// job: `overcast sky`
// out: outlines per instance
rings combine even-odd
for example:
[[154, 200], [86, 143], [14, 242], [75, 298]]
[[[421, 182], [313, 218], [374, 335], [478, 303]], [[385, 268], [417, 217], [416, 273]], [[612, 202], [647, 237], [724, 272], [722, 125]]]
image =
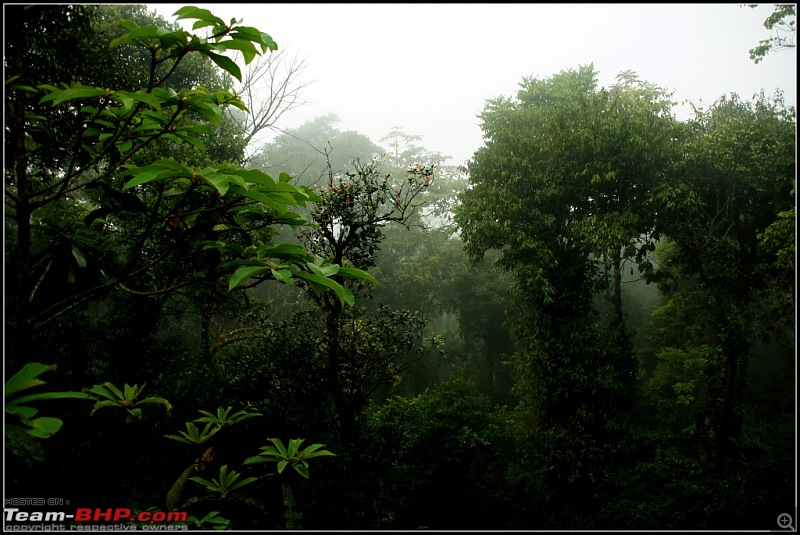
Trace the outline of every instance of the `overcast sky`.
[[[271, 35], [280, 47], [307, 60], [305, 79], [314, 81], [305, 91], [306, 106], [283, 118], [277, 127], [293, 128], [317, 116], [333, 112], [340, 116], [339, 129], [359, 131], [377, 142], [396, 125], [408, 134], [421, 135], [424, 148], [451, 156], [451, 163], [464, 163], [483, 142], [477, 116], [488, 98], [514, 95], [523, 76], [546, 77], [593, 62], [602, 86], [610, 86], [619, 72], [632, 69], [643, 79], [674, 91], [674, 100], [709, 104], [723, 94], [737, 93], [748, 100], [763, 88], [769, 96], [777, 89], [783, 90], [786, 103], [796, 106], [796, 50], [773, 52], [756, 66], [747, 51], [772, 34], [762, 24], [773, 8], [769, 3], [753, 9], [734, 4], [209, 4], [188, 3], [206, 8], [227, 21], [234, 17]], [[168, 19], [182, 4], [148, 4]]]

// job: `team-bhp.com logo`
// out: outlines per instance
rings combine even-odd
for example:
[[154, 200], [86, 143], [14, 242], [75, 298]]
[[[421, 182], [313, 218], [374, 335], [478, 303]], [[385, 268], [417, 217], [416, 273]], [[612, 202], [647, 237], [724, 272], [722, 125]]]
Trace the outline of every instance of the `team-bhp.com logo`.
[[[143, 511], [135, 513], [129, 508], [77, 508], [73, 514], [62, 511], [24, 511], [14, 507], [4, 507], [4, 529], [10, 529], [14, 531], [25, 531], [36, 529], [31, 523], [42, 523], [42, 530], [49, 524], [49, 530], [96, 530], [103, 528], [137, 530], [136, 522], [144, 530], [186, 529], [187, 516], [186, 512]], [[97, 526], [96, 523], [109, 523], [113, 526]], [[170, 523], [185, 523], [182, 525], [175, 525]], [[53, 523], [69, 523], [69, 525]]]

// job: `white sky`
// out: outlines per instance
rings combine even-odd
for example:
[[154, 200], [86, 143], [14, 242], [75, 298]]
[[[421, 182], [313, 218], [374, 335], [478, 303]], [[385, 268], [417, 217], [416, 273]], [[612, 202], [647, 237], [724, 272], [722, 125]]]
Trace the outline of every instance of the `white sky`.
[[234, 17], [271, 35], [280, 47], [307, 60], [305, 79], [315, 81], [303, 92], [308, 104], [280, 120], [278, 128], [293, 128], [322, 114], [338, 113], [340, 129], [362, 132], [377, 143], [395, 125], [408, 134], [421, 135], [424, 148], [451, 156], [451, 163], [464, 163], [483, 142], [477, 118], [486, 100], [501, 95], [514, 96], [524, 75], [547, 78], [563, 70], [594, 62], [601, 86], [610, 86], [619, 72], [632, 69], [643, 79], [674, 91], [674, 100], [709, 104], [723, 94], [737, 93], [747, 100], [763, 88], [769, 96], [777, 89], [783, 90], [786, 103], [796, 107], [796, 50], [773, 52], [756, 66], [747, 51], [772, 35], [762, 24], [774, 8], [769, 3], [753, 9], [734, 4], [202, 4], [188, 2], [184, 4], [147, 4], [168, 19], [182, 5], [202, 6], [227, 21]]

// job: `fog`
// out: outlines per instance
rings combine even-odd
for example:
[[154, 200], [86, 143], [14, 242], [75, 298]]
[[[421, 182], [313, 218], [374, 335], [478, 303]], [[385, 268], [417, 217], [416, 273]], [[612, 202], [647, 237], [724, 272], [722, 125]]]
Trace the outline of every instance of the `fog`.
[[[312, 82], [303, 94], [307, 104], [280, 119], [277, 128], [294, 128], [324, 113], [338, 113], [342, 130], [356, 130], [377, 141], [395, 126], [421, 137], [426, 148], [449, 155], [455, 165], [468, 159], [482, 142], [477, 116], [488, 98], [514, 95], [523, 76], [545, 77], [592, 62], [600, 74], [600, 86], [609, 86], [619, 72], [633, 70], [643, 79], [674, 91], [675, 114], [689, 116], [685, 100], [701, 105], [733, 92], [747, 99], [762, 89], [770, 96], [776, 89], [783, 91], [787, 104], [796, 105], [796, 51], [775, 51], [757, 65], [749, 57], [749, 50], [773, 34], [762, 26], [773, 7], [767, 4], [754, 9], [732, 4], [328, 4], [197, 4], [226, 20], [237, 18], [270, 34], [283, 49], [308, 61], [303, 79]], [[152, 4], [167, 20], [183, 4]]]

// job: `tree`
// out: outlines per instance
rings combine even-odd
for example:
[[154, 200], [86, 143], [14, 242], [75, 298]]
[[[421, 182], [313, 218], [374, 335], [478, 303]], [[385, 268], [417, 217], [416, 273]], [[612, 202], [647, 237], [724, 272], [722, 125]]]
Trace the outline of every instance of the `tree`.
[[306, 67], [306, 61], [297, 55], [289, 56], [285, 49], [272, 54], [261, 56], [248, 65], [244, 73], [244, 78], [238, 91], [250, 112], [246, 114], [239, 113], [234, 116], [244, 134], [244, 138], [250, 155], [262, 149], [264, 142], [260, 142], [262, 131], [273, 128], [284, 114], [300, 107], [305, 104], [301, 94], [312, 82], [303, 81], [301, 77]]
[[251, 159], [250, 166], [269, 172], [275, 168], [293, 175], [299, 183], [309, 185], [318, 185], [325, 182], [331, 170], [335, 174], [346, 172], [356, 159], [366, 163], [383, 154], [383, 150], [366, 136], [355, 131], [342, 131], [337, 126], [340, 118], [332, 113], [318, 117], [296, 128], [285, 131], [262, 149]]
[[[492, 251], [482, 263], [472, 265], [460, 254], [457, 258], [462, 261], [453, 271], [443, 290], [446, 294], [444, 306], [456, 316], [463, 345], [463, 358], [477, 384], [492, 394], [493, 398], [509, 402], [513, 401], [512, 389], [513, 385], [510, 363], [515, 349], [510, 327], [513, 321], [510, 316], [514, 299], [514, 280], [513, 275], [497, 267], [494, 261], [497, 252]], [[463, 242], [458, 245], [463, 248]]]
[[[236, 286], [263, 280], [289, 281], [306, 276], [310, 292], [332, 291], [347, 301], [344, 287], [329, 277], [331, 265], [298, 246], [275, 246], [275, 228], [283, 224], [296, 229], [309, 223], [297, 212], [320, 198], [309, 188], [292, 184], [289, 175], [271, 175], [236, 165], [242, 150], [235, 137], [213, 127], [224, 126], [225, 107], [246, 108], [240, 99], [216, 83], [230, 77], [241, 78], [241, 68], [224, 53], [237, 49], [248, 61], [277, 47], [267, 33], [235, 22], [229, 25], [206, 10], [187, 6], [176, 11], [177, 19], [188, 19], [207, 35], [166, 27], [144, 17], [142, 25], [120, 19], [121, 31], [115, 34], [108, 25], [119, 14], [115, 8], [101, 16], [90, 6], [19, 6], [6, 51], [6, 131], [5, 190], [7, 243], [7, 327], [6, 365], [10, 376], [37, 355], [48, 354], [68, 362], [54, 382], [64, 390], [94, 374], [125, 376], [125, 388], [90, 389], [108, 398], [96, 406], [130, 408], [130, 416], [139, 415], [135, 403], [166, 403], [161, 394], [173, 377], [196, 396], [184, 395], [192, 404], [221, 392], [219, 376], [196, 372], [216, 368], [216, 362], [202, 362], [192, 348], [168, 342], [159, 321], [169, 306], [194, 301], [216, 313], [234, 297], [242, 304], [247, 298]], [[161, 421], [125, 422], [103, 411], [96, 415], [63, 404], [39, 423], [52, 427], [62, 419], [66, 424], [48, 448], [44, 466], [11, 465], [6, 479], [23, 489], [34, 481], [51, 496], [69, 494], [86, 503], [126, 502], [144, 509], [163, 500], [164, 473], [174, 468], [175, 456], [158, 444]], [[133, 481], [118, 473], [112, 485], [95, 485], [121, 457], [141, 468]], [[134, 374], [161, 385], [155, 396], [138, 399], [143, 382], [128, 386]], [[224, 496], [238, 476], [221, 468], [217, 492]], [[362, 271], [344, 270], [354, 279], [373, 280]], [[111, 73], [93, 71], [96, 64], [115, 67]], [[58, 399], [62, 393], [53, 392], [36, 399]], [[172, 84], [172, 76], [183, 78], [190, 85]], [[182, 406], [175, 413], [198, 407]]]
[[[622, 264], [630, 258], [643, 266], [659, 235], [650, 197], [668, 161], [671, 130], [669, 94], [652, 84], [639, 80], [635, 73], [622, 73], [610, 90], [597, 90], [593, 66], [559, 74], [550, 81], [525, 80], [517, 102], [499, 99], [489, 105], [483, 115], [488, 138], [487, 151], [477, 153], [469, 169], [495, 174], [493, 181], [480, 185], [493, 191], [465, 192], [464, 199], [469, 200], [509, 191], [514, 199], [501, 220], [471, 221], [472, 214], [466, 209], [462, 210], [461, 221], [465, 239], [473, 256], [479, 256], [483, 249], [499, 248], [509, 257], [522, 246], [508, 241], [509, 234], [501, 230], [502, 219], [524, 224], [518, 238], [540, 234], [542, 228], [550, 228], [552, 236], [572, 239], [594, 259], [602, 261], [610, 280], [615, 322], [623, 321], [620, 285]], [[540, 188], [522, 170], [481, 161], [490, 148], [499, 153], [501, 147], [511, 150], [514, 143], [518, 144], [514, 158], [525, 151], [534, 151], [530, 162], [541, 173]], [[524, 246], [548, 263], [548, 246], [540, 241]], [[506, 112], [512, 114], [509, 125], [504, 124]], [[543, 291], [548, 292], [546, 281], [541, 280]]]
[[415, 397], [394, 396], [381, 405], [368, 408], [366, 426], [374, 479], [378, 480], [381, 492], [376, 503], [380, 511], [375, 528], [394, 529], [515, 529], [526, 506], [518, 481], [522, 480], [517, 459], [518, 439], [508, 422], [511, 418], [510, 411], [493, 405], [489, 399], [481, 394], [475, 384], [463, 379], [452, 379], [437, 385]]
[[[532, 454], [545, 473], [553, 491], [567, 502], [597, 493], [599, 487], [613, 482], [606, 476], [623, 457], [625, 421], [635, 393], [635, 363], [623, 327], [620, 285], [621, 262], [629, 257], [644, 264], [657, 232], [651, 195], [670, 155], [671, 122], [668, 95], [658, 88], [638, 80], [633, 73], [623, 73], [615, 87], [597, 90], [594, 67], [586, 66], [542, 80], [525, 78], [515, 100], [502, 97], [488, 103], [481, 116], [485, 142], [468, 164], [471, 186], [462, 195], [462, 205], [455, 215], [469, 255], [476, 260], [493, 248], [500, 252], [499, 265], [514, 274], [516, 282], [517, 389], [527, 410]], [[610, 287], [602, 267], [611, 265], [614, 306], [611, 330], [602, 329], [596, 318], [593, 295]], [[573, 510], [575, 526], [581, 524], [591, 512]]]
[[665, 182], [658, 194], [662, 206], [659, 210], [663, 232], [674, 244], [674, 252], [666, 256], [651, 280], [680, 289], [673, 293], [667, 307], [678, 316], [699, 300], [705, 303], [704, 322], [710, 329], [684, 338], [691, 352], [705, 346], [709, 355], [701, 382], [705, 394], [699, 398], [694, 424], [694, 436], [708, 475], [714, 480], [725, 469], [726, 463], [737, 451], [745, 415], [745, 396], [751, 347], [757, 341], [793, 331], [795, 291], [792, 275], [795, 266], [786, 260], [792, 249], [785, 233], [778, 247], [763, 238], [777, 228], [781, 228], [794, 203], [796, 157], [795, 108], [785, 106], [779, 94], [771, 101], [762, 92], [751, 104], [734, 95], [720, 98], [709, 110], [698, 110], [680, 138], [683, 155], [678, 173]]
[[[775, 35], [769, 39], [759, 41], [759, 45], [749, 50], [750, 58], [757, 64], [765, 58], [768, 53], [775, 51], [786, 50], [795, 48], [794, 40], [796, 31], [796, 20], [790, 20], [796, 16], [796, 4], [775, 4], [773, 13], [764, 20], [764, 27], [768, 30], [775, 31]], [[748, 7], [753, 8], [758, 7], [758, 4], [749, 4]]]
[[440, 166], [447, 158], [444, 154], [431, 152], [416, 143], [422, 141], [423, 137], [418, 135], [409, 134], [405, 132], [399, 127], [395, 126], [384, 136], [379, 141], [388, 145], [389, 149], [386, 155], [386, 160], [389, 165], [400, 167], [417, 163]]
[[[219, 125], [224, 107], [245, 107], [233, 93], [201, 87], [187, 87], [177, 91], [165, 84], [184, 59], [197, 54], [211, 60], [234, 77], [241, 78], [240, 68], [220, 51], [238, 48], [248, 61], [276, 46], [269, 36], [245, 26], [229, 26], [206, 10], [188, 7], [176, 12], [177, 18], [196, 18], [209, 28], [212, 38], [202, 38], [181, 30], [170, 31], [153, 26], [138, 27], [131, 21], [121, 23], [128, 33], [111, 41], [111, 48], [146, 47], [153, 62], [144, 88], [134, 91], [90, 86], [55, 68], [68, 82], [28, 73], [28, 66], [38, 64], [26, 55], [41, 53], [50, 59], [58, 28], [65, 29], [64, 39], [70, 37], [72, 11], [60, 7], [56, 30], [43, 36], [44, 44], [26, 47], [30, 34], [14, 31], [9, 38], [10, 59], [7, 65], [7, 146], [12, 157], [6, 160], [6, 211], [10, 240], [12, 324], [11, 363], [32, 347], [35, 332], [66, 313], [117, 290], [153, 296], [169, 294], [214, 275], [221, 266], [222, 252], [240, 251], [239, 241], [264, 251], [269, 245], [252, 243], [259, 232], [276, 224], [302, 225], [306, 222], [288, 209], [316, 199], [309, 189], [288, 184], [289, 176], [277, 181], [262, 173], [244, 170], [226, 163], [207, 166], [207, 160], [181, 162], [159, 156], [161, 151], [180, 145], [204, 149], [203, 136], [211, 136], [210, 125]], [[299, 263], [305, 266], [310, 259], [304, 251], [291, 250], [264, 269], [280, 268], [291, 275]], [[205, 245], [210, 265], [199, 274], [186, 262]], [[32, 25], [45, 7], [21, 9], [20, 30]], [[103, 246], [110, 239], [129, 248], [123, 256]], [[238, 272], [236, 284], [256, 271], [245, 261], [251, 271]], [[92, 82], [89, 71], [82, 81]]]
[[[381, 173], [378, 159], [364, 164], [355, 162], [355, 171], [338, 176], [329, 175], [327, 187], [320, 194], [322, 199], [312, 210], [312, 218], [317, 228], [303, 233], [304, 241], [308, 249], [340, 266], [339, 273], [346, 275], [347, 270], [369, 269], [375, 265], [375, 258], [383, 237], [383, 226], [391, 223], [404, 225], [418, 207], [416, 199], [433, 180], [433, 170], [420, 165], [409, 168], [405, 178], [401, 180]], [[348, 368], [349, 349], [341, 344], [341, 328], [349, 320], [341, 306], [323, 294], [313, 296], [326, 317], [326, 338], [328, 345], [328, 380], [342, 423], [345, 437], [354, 437], [349, 423], [367, 399], [360, 391], [352, 400], [343, 394], [352, 390], [343, 372]], [[365, 288], [356, 280], [352, 291], [364, 293]]]

